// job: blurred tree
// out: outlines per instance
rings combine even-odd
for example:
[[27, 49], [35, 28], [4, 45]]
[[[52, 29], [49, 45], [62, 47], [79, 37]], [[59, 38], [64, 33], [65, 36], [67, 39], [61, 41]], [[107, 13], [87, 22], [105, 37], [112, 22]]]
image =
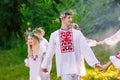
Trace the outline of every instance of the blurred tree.
[[27, 23], [28, 21], [31, 25], [30, 26], [32, 29], [36, 27], [42, 27], [44, 28], [47, 35], [46, 37], [49, 38], [51, 32], [52, 32], [60, 27], [60, 23], [57, 21], [59, 17], [59, 13], [62, 11], [66, 10], [70, 10], [74, 4], [75, 2], [75, 0], [64, 0], [66, 1], [62, 0], [41, 0], [43, 1], [39, 0], [28, 0], [29, 4], [30, 5], [23, 4], [21, 5], [20, 10], [21, 14], [23, 15], [22, 20], [23, 23], [21, 29], [23, 33], [25, 30], [28, 26], [27, 27]]
[[104, 32], [102, 31], [108, 28], [105, 26], [109, 26], [118, 24], [118, 20], [117, 22], [116, 19], [119, 15], [119, 10], [120, 8], [118, 3], [116, 7], [112, 7], [115, 6], [112, 4], [120, 2], [117, 0], [99, 0], [101, 1], [95, 0], [0, 0], [0, 40], [0, 45], [4, 44], [9, 40], [13, 39], [14, 38], [17, 36], [22, 36], [22, 35], [28, 27], [28, 26], [32, 28], [33, 29], [36, 27], [42, 27], [45, 29], [46, 35], [45, 37], [48, 39], [50, 35], [50, 33], [59, 28], [60, 27], [60, 23], [56, 20], [59, 18], [59, 13], [62, 11], [66, 10], [70, 10], [72, 11], [74, 15], [73, 18], [73, 22], [75, 22], [79, 24], [81, 29], [85, 35], [92, 34], [94, 34], [98, 32]]
[[24, 30], [27, 29], [28, 25], [27, 26], [28, 21], [30, 24], [29, 26], [33, 29], [36, 27], [43, 27], [45, 30], [48, 36], [51, 32], [51, 30], [54, 30], [56, 26], [51, 26], [52, 23], [55, 23], [56, 18], [58, 13], [56, 12], [58, 12], [55, 8], [54, 2], [55, 4], [54, 0], [41, 0], [43, 1], [39, 0], [28, 0], [29, 4], [30, 5], [22, 4], [20, 8], [21, 15], [22, 13], [22, 18], [21, 18], [23, 23], [21, 28], [22, 32], [26, 31]]
[[[119, 20], [118, 22], [118, 18], [120, 15], [120, 5], [116, 3], [115, 0], [99, 0], [101, 1], [95, 0], [87, 0], [89, 1], [79, 0], [81, 1], [77, 2], [75, 6], [74, 7], [74, 8], [76, 11], [78, 17], [77, 18], [77, 23], [79, 24], [82, 31], [86, 36], [91, 36], [97, 33], [101, 34], [106, 30], [112, 27], [116, 28], [120, 27], [119, 24], [120, 26]], [[117, 5], [114, 5], [115, 2]]]
[[5, 43], [12, 38], [13, 34], [17, 34], [19, 32], [21, 23], [20, 17], [21, 15], [19, 11], [19, 8], [20, 4], [28, 2], [25, 0], [0, 0], [0, 44], [2, 47], [3, 43]]

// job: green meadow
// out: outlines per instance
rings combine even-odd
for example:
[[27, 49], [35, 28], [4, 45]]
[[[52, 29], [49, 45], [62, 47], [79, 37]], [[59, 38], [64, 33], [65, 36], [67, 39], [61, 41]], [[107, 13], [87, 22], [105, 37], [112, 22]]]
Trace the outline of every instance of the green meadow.
[[[1, 49], [0, 52], [0, 80], [29, 80], [29, 70], [26, 66], [25, 68], [24, 61], [25, 57], [26, 58], [27, 53], [26, 48], [26, 44], [22, 43], [20, 44], [15, 44], [17, 45], [12, 47], [14, 48], [8, 49]], [[82, 76], [82, 80], [120, 80], [120, 78], [116, 77], [117, 69], [113, 67], [115, 66], [110, 66], [108, 70], [105, 72], [99, 72], [98, 69], [90, 67], [86, 62], [86, 67], [87, 75], [83, 77]], [[105, 64], [108, 60], [109, 62], [109, 56], [114, 54], [115, 52], [119, 50], [119, 45], [113, 49], [108, 48], [110, 47], [101, 46], [97, 46], [92, 48], [96, 56], [101, 63], [101, 64]], [[51, 80], [62, 80], [59, 78], [57, 78], [56, 73], [55, 58], [53, 58], [53, 61], [51, 73]]]

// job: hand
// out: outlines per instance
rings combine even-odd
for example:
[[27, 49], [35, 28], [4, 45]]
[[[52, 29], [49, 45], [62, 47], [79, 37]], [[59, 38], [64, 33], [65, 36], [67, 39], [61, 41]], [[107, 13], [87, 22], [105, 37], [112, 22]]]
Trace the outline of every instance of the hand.
[[99, 70], [100, 71], [107, 71], [108, 67], [107, 65], [103, 65]]
[[100, 71], [107, 71], [107, 69], [108, 69], [111, 64], [112, 66], [112, 62], [110, 60], [109, 62], [102, 66], [102, 68], [100, 68]]
[[95, 63], [95, 67], [99, 69], [99, 71], [102, 71], [103, 67], [101, 64], [97, 63], [96, 65]]
[[41, 70], [44, 72], [47, 73], [48, 71], [46, 68]]
[[97, 45], [104, 45], [106, 43], [104, 41], [101, 41], [97, 42]]

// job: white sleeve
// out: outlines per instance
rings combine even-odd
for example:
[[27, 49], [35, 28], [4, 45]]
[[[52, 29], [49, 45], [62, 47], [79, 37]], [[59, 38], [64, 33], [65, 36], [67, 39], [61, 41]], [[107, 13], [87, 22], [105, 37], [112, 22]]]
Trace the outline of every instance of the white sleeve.
[[41, 63], [41, 68], [49, 68], [50, 63], [51, 65], [52, 59], [52, 58], [55, 52], [54, 49], [55, 44], [54, 41], [54, 36], [51, 34], [48, 46], [46, 54], [44, 59], [43, 60], [42, 65]]
[[48, 42], [44, 37], [45, 43], [46, 48], [48, 48]]
[[97, 42], [96, 40], [88, 39], [87, 37], [87, 42], [90, 47], [92, 47], [96, 46]]
[[90, 66], [95, 67], [96, 62], [97, 63], [100, 63], [95, 56], [92, 50], [88, 44], [86, 40], [86, 39], [80, 31], [80, 47], [81, 49], [80, 50], [86, 61]]
[[108, 38], [104, 39], [105, 44], [109, 45], [113, 45], [117, 44], [120, 40], [120, 30], [117, 32], [112, 36]]

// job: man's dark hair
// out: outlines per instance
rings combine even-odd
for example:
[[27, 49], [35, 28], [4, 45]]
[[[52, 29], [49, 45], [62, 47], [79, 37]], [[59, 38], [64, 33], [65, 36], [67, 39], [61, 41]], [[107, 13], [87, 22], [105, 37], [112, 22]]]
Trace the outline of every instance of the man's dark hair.
[[61, 19], [66, 17], [68, 15], [72, 15], [72, 12], [70, 11], [65, 11], [60, 13], [59, 21], [61, 22]]

